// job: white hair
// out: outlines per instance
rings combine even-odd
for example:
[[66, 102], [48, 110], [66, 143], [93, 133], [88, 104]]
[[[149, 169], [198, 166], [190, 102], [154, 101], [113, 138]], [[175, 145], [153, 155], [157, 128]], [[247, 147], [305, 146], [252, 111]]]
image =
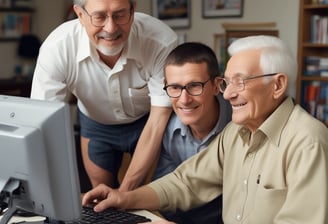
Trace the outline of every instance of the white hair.
[[282, 40], [277, 37], [273, 36], [257, 35], [259, 36], [250, 36], [238, 39], [231, 44], [228, 49], [229, 56], [232, 56], [237, 53], [241, 51], [248, 50], [257, 49], [261, 50], [260, 63], [260, 67], [264, 73], [274, 73], [278, 72], [281, 73], [285, 73], [288, 77], [288, 94], [293, 97], [296, 84], [297, 70], [297, 61], [288, 47]]

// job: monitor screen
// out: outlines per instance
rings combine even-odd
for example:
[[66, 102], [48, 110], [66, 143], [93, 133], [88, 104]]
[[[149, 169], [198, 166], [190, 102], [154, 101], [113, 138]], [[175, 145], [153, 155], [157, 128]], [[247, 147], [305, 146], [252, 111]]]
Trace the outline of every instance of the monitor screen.
[[64, 221], [80, 218], [81, 214], [81, 201], [79, 181], [76, 160], [75, 145], [73, 131], [73, 126], [71, 122], [69, 105], [63, 102], [53, 102], [30, 99], [30, 98], [8, 96], [0, 95], [0, 162], [1, 166], [0, 173], [0, 201], [4, 202], [8, 204], [8, 210], [5, 214], [0, 223], [5, 223], [5, 219], [17, 210], [23, 210], [47, 217], [53, 220], [59, 220]]

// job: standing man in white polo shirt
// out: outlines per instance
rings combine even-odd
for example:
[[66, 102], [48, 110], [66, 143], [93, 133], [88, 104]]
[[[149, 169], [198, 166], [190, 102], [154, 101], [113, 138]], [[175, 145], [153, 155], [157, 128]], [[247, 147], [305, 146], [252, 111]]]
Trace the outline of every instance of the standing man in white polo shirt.
[[147, 172], [159, 150], [163, 133], [171, 112], [170, 100], [162, 89], [163, 83], [163, 64], [167, 55], [177, 44], [177, 36], [170, 28], [158, 20], [142, 13], [135, 13], [135, 2], [131, 0], [74, 0], [74, 10], [77, 15], [78, 19], [67, 22], [58, 27], [50, 34], [41, 47], [33, 79], [31, 98], [66, 101], [72, 93], [77, 99], [81, 129], [81, 143], [83, 162], [93, 187], [101, 183], [114, 187], [118, 187], [117, 178], [118, 170], [121, 164], [122, 154], [126, 152], [132, 153], [136, 150], [132, 164], [134, 169], [130, 169], [128, 176], [124, 181], [125, 189], [131, 189], [139, 185], [143, 175]]

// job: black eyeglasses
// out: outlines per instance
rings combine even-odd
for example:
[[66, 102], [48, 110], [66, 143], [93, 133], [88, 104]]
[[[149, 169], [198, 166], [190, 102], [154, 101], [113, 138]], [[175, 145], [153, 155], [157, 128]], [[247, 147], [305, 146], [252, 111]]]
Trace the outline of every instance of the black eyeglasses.
[[198, 96], [202, 94], [204, 89], [205, 84], [211, 79], [206, 80], [208, 81], [202, 82], [193, 82], [189, 83], [184, 86], [174, 84], [170, 85], [167, 85], [163, 88], [166, 92], [169, 97], [173, 98], [177, 98], [181, 96], [183, 88], [184, 89], [185, 89], [189, 95], [196, 96]]
[[[96, 27], [104, 27], [107, 23], [110, 16], [103, 12], [97, 12], [90, 14], [88, 12], [83, 6], [82, 8], [87, 14], [90, 18], [91, 22], [92, 25]], [[131, 5], [130, 10], [124, 10], [114, 13], [111, 17], [114, 23], [118, 25], [123, 25], [127, 24], [130, 20], [133, 12], [133, 5], [132, 7]]]
[[228, 79], [221, 78], [219, 84], [219, 89], [221, 93], [225, 93], [224, 92], [228, 86], [229, 85], [231, 84], [235, 91], [239, 92], [244, 90], [245, 88], [245, 81], [254, 79], [259, 78], [273, 76], [279, 73], [271, 73], [269, 74], [265, 74], [261, 75], [251, 76], [244, 78], [243, 78], [239, 76], [235, 77], [231, 80], [226, 80]]

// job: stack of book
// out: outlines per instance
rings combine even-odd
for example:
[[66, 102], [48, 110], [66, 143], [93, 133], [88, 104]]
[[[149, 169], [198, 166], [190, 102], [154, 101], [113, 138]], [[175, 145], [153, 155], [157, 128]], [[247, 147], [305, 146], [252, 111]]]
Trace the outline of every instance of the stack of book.
[[315, 117], [323, 122], [327, 125], [328, 125], [328, 82], [325, 82], [314, 81], [307, 83], [305, 87], [305, 102], [303, 103], [308, 112]]
[[304, 75], [309, 76], [319, 76], [328, 77], [328, 59], [327, 57], [311, 56], [307, 56], [304, 60], [304, 72], [303, 70]]

